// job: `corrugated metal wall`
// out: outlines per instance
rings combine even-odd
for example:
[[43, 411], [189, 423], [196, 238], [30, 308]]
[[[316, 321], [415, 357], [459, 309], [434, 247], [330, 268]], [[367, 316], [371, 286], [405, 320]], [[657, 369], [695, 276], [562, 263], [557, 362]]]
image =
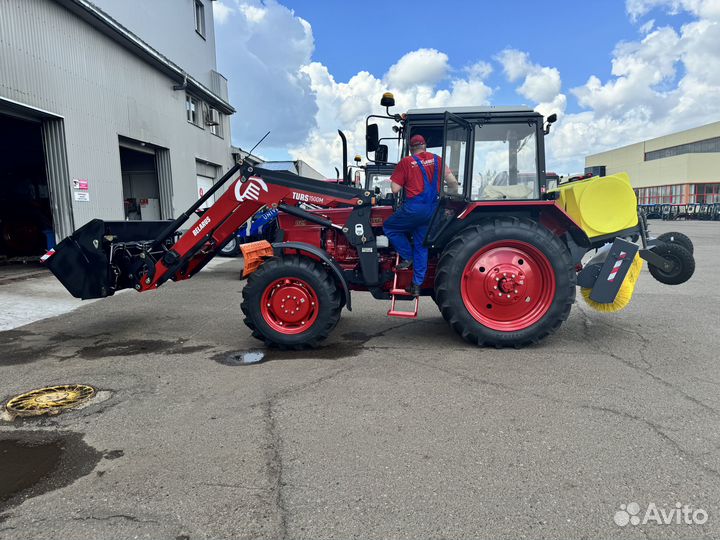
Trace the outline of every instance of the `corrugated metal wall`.
[[157, 173], [160, 192], [161, 215], [162, 219], [172, 219], [175, 213], [172, 206], [173, 194], [172, 173], [170, 155], [168, 149], [157, 149], [155, 156], [156, 169]]
[[72, 205], [71, 184], [68, 169], [64, 123], [63, 119], [47, 119], [42, 121], [42, 134], [45, 157], [45, 165], [53, 216], [53, 221], [56, 238], [61, 239], [72, 233], [75, 229], [73, 216], [71, 211]]
[[[209, 131], [188, 123], [185, 116], [185, 92], [172, 90], [174, 82], [52, 0], [0, 0], [0, 96], [31, 106], [55, 112], [63, 117], [67, 152], [67, 181], [77, 178], [87, 179], [89, 184], [89, 202], [70, 200], [74, 213], [74, 225], [78, 227], [93, 218], [124, 219], [118, 136], [124, 136], [169, 150], [160, 165], [167, 175], [160, 188], [173, 202], [163, 211], [169, 213], [190, 206], [196, 198], [195, 159], [221, 164], [225, 171], [231, 164], [228, 124], [225, 139], [214, 136]], [[187, 39], [197, 37], [190, 27]], [[64, 229], [70, 222], [64, 221], [58, 226]], [[63, 193], [59, 184], [54, 192]], [[68, 184], [67, 189], [72, 199], [72, 189]]]

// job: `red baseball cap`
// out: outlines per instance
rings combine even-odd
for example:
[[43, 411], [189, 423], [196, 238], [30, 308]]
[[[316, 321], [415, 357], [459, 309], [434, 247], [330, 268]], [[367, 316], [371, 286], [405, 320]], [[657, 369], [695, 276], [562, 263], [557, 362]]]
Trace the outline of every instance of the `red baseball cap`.
[[419, 134], [412, 136], [410, 140], [410, 146], [413, 147], [413, 146], [426, 145], [426, 142], [423, 136]]

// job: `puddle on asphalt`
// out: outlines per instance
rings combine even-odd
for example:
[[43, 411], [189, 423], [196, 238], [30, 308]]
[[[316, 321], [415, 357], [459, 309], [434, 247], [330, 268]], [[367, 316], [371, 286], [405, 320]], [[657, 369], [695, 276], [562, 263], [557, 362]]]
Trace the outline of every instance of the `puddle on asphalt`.
[[212, 360], [223, 365], [234, 366], [256, 365], [270, 361], [302, 359], [322, 359], [335, 360], [357, 356], [363, 349], [364, 340], [353, 343], [335, 343], [320, 348], [295, 351], [291, 351], [272, 348], [264, 349], [252, 349], [241, 351], [222, 352], [211, 356]]
[[49, 433], [30, 431], [14, 431], [0, 433], [0, 521], [5, 510], [20, 503], [27, 498], [32, 497], [70, 485], [77, 479], [90, 473], [104, 456], [82, 440], [82, 434], [65, 432], [57, 433]]
[[260, 363], [264, 361], [266, 356], [265, 352], [261, 351], [246, 351], [248, 352], [222, 353], [214, 356], [213, 359], [217, 362], [224, 365], [233, 366], [251, 365]]

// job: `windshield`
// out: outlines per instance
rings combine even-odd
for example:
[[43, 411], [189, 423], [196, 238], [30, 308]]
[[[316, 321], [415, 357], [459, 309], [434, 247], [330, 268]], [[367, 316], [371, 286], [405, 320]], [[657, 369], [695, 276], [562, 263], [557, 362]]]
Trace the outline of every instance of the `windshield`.
[[379, 188], [379, 192], [380, 196], [385, 197], [389, 196], [391, 194], [390, 179], [391, 175], [389, 174], [369, 173], [370, 182], [369, 186], [372, 193], [377, 193], [374, 188]]
[[515, 124], [476, 124], [474, 128], [475, 141], [473, 152], [473, 171], [470, 197], [475, 200], [500, 199], [529, 199], [538, 197], [536, 124], [517, 123]]

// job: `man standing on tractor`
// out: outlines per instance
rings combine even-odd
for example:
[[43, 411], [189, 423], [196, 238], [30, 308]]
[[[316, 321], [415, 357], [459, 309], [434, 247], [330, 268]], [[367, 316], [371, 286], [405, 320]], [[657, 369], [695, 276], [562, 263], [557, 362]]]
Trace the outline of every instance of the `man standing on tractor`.
[[[384, 224], [384, 232], [399, 254], [401, 259], [395, 270], [406, 270], [413, 267], [413, 279], [406, 291], [414, 296], [420, 296], [421, 286], [425, 279], [428, 260], [428, 250], [423, 244], [432, 216], [437, 208], [440, 188], [442, 160], [439, 156], [426, 151], [426, 141], [422, 135], [416, 134], [410, 138], [410, 149], [411, 155], [404, 158], [397, 165], [390, 179], [392, 193], [396, 194], [405, 188], [405, 198], [403, 204]], [[445, 166], [445, 179], [450, 193], [458, 192], [458, 181], [449, 169]], [[408, 238], [408, 234], [412, 235], [413, 245]]]

